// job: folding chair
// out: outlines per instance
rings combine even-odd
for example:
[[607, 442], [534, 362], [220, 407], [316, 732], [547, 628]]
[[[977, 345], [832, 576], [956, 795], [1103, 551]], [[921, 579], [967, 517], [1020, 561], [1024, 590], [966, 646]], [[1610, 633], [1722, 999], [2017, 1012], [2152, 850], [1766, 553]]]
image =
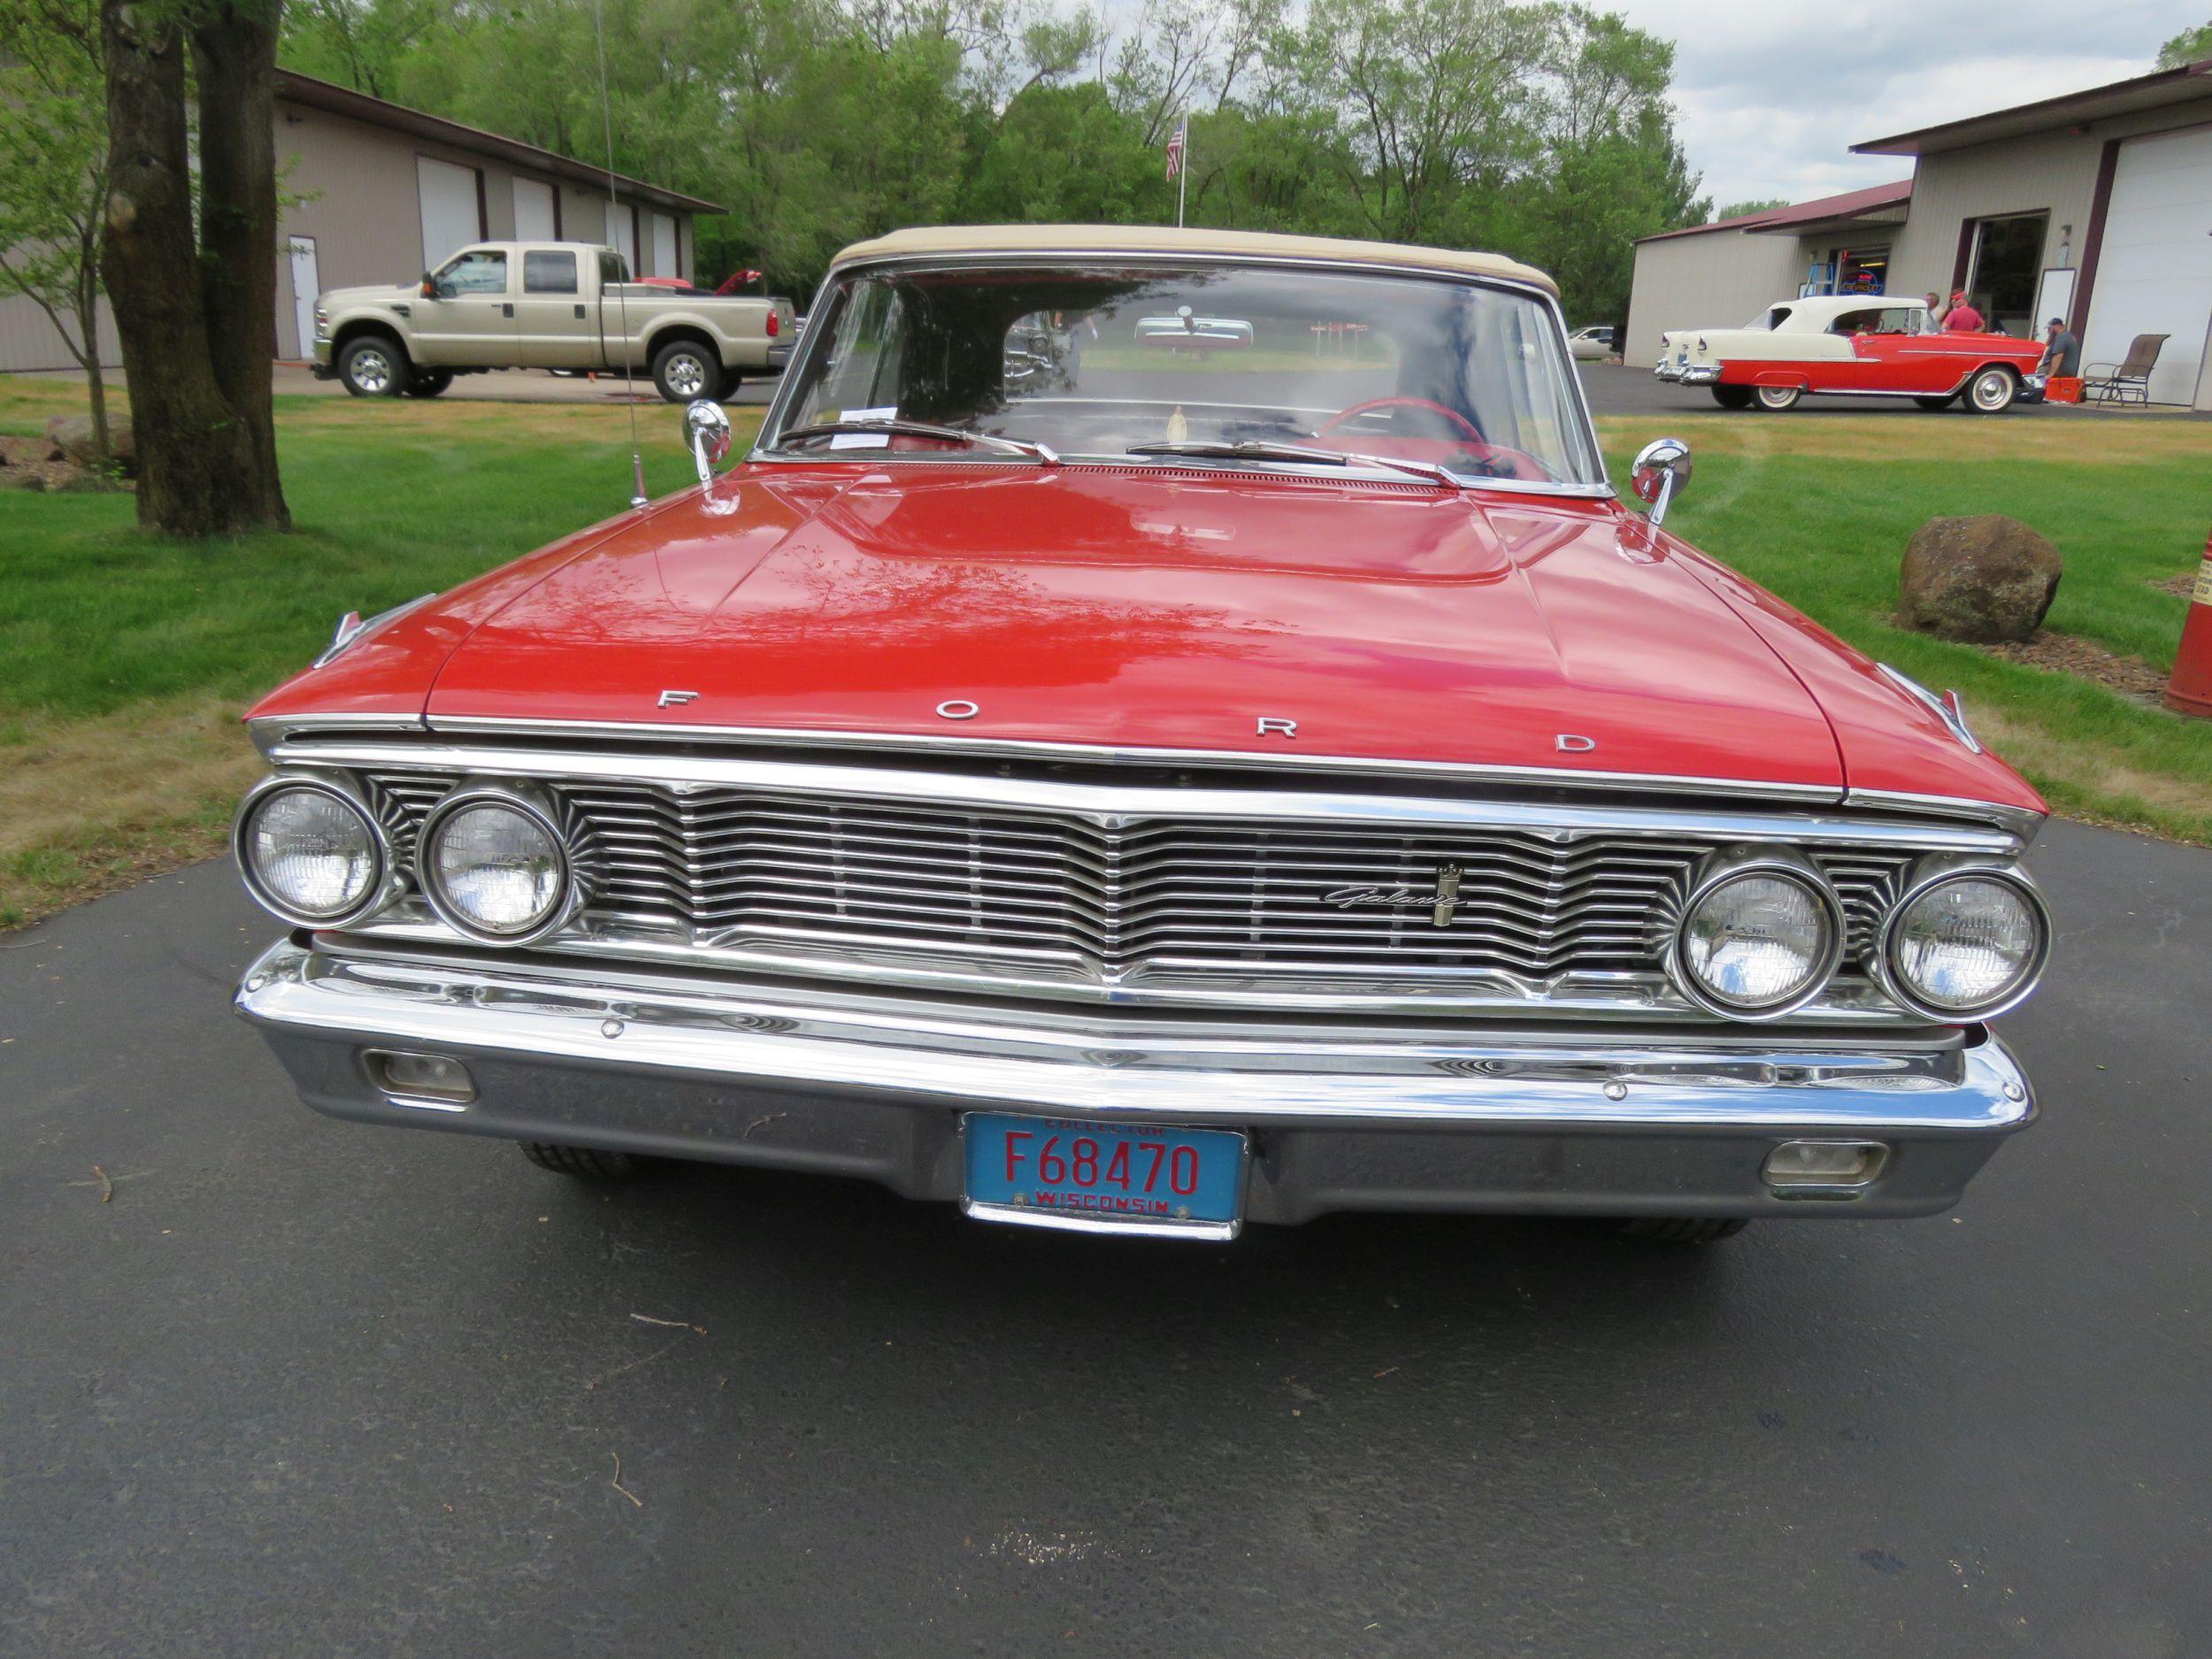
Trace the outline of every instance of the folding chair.
[[2147, 403], [2147, 383], [2169, 334], [2147, 334], [2135, 336], [2124, 361], [2116, 365], [2108, 363], [2091, 365], [2084, 372], [2083, 403]]

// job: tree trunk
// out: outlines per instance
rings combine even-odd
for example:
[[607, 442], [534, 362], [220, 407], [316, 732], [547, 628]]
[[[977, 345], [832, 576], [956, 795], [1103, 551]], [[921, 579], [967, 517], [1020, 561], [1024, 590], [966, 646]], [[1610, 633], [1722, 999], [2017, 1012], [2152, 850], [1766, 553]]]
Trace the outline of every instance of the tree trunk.
[[197, 81], [202, 192], [200, 288], [213, 372], [219, 390], [246, 427], [254, 474], [237, 481], [242, 495], [276, 527], [289, 526], [278, 471], [273, 427], [272, 373], [275, 342], [277, 209], [273, 130], [277, 3], [211, 8], [194, 30], [194, 58]]
[[[99, 295], [96, 248], [85, 245], [80, 257], [77, 303], [80, 338], [84, 345], [81, 363], [86, 373], [92, 434], [97, 465], [104, 480], [111, 475], [113, 456], [102, 365], [97, 310]], [[96, 233], [87, 230], [88, 240]]]
[[[263, 211], [257, 215], [252, 153], [234, 134], [244, 112], [214, 111], [212, 143], [203, 138], [205, 215], [212, 228], [209, 256], [234, 268], [206, 281], [195, 229], [187, 144], [186, 39], [173, 10], [103, 0], [111, 166], [103, 262], [132, 396], [138, 474], [137, 516], [141, 526], [194, 537], [288, 526], [269, 436], [274, 251], [266, 55], [259, 60]], [[220, 94], [203, 83], [203, 106], [244, 96], [255, 72], [234, 60], [262, 48], [219, 27], [202, 57], [218, 60]], [[211, 326], [211, 311], [250, 301], [257, 281], [261, 311]], [[257, 223], [265, 236], [257, 254], [248, 246]], [[257, 371], [257, 393], [246, 382]]]

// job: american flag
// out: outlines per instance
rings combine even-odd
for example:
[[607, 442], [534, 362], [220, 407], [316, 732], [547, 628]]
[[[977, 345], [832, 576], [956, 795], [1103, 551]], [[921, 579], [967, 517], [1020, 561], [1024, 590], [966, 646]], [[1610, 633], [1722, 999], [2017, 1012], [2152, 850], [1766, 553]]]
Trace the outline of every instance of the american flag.
[[1176, 179], [1182, 170], [1184, 155], [1186, 119], [1169, 137], [1165, 150], [1165, 177], [1170, 180]]

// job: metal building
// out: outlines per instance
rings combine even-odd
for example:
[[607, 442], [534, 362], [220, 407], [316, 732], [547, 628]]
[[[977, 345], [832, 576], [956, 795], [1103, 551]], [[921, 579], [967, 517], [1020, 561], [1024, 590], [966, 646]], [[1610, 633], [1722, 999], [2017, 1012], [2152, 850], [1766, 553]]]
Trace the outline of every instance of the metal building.
[[1738, 326], [1783, 297], [1862, 288], [1883, 293], [1893, 248], [1914, 193], [1913, 180], [1905, 180], [1643, 238], [1637, 244], [1624, 359], [1628, 365], [1648, 367], [1655, 361], [1658, 335], [1673, 328]]
[[[617, 174], [611, 196], [606, 170], [290, 71], [278, 70], [274, 138], [281, 190], [288, 201], [280, 235], [274, 339], [279, 358], [301, 357], [316, 292], [338, 287], [408, 282], [466, 242], [491, 239], [556, 239], [611, 245], [625, 255], [636, 274], [687, 277], [695, 274], [693, 218], [726, 211], [716, 204]], [[0, 300], [0, 371], [74, 367], [52, 324], [33, 302], [17, 296]], [[105, 362], [120, 362], [114, 331], [103, 303], [101, 329]]]

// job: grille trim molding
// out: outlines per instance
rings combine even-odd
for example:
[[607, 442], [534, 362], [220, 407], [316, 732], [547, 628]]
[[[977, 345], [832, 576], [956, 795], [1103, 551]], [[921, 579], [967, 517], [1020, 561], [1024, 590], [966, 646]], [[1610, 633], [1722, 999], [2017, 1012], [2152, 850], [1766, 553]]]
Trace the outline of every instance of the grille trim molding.
[[[1987, 854], [2017, 849], [2017, 840], [1992, 826], [1857, 820], [1770, 808], [1742, 812], [1601, 802], [1449, 801], [1195, 787], [1149, 788], [675, 756], [610, 757], [416, 743], [303, 744], [318, 764], [357, 765], [412, 821], [463, 777], [531, 776], [589, 825], [602, 860], [592, 910], [540, 950], [1011, 995], [1139, 1003], [1442, 1012], [1521, 1010], [1595, 1018], [1701, 1018], [1663, 974], [1662, 948], [1688, 868], [1727, 841], [1813, 845], [1845, 903], [1854, 970], [1880, 922], [1879, 898], [1909, 862], [1962, 841]], [[1863, 973], [1849, 970], [1801, 1020], [1899, 1023], [1901, 1012]], [[1418, 893], [1447, 856], [1465, 870], [1461, 913], [1440, 933]], [[439, 933], [426, 911], [405, 906], [355, 932], [428, 941]], [[1354, 887], [1414, 894], [1412, 901], [1351, 913], [1316, 907], [1323, 895]], [[830, 800], [818, 792], [825, 776], [861, 787]], [[1309, 816], [1272, 818], [1286, 800]], [[1170, 806], [1159, 818], [1130, 809]]]

